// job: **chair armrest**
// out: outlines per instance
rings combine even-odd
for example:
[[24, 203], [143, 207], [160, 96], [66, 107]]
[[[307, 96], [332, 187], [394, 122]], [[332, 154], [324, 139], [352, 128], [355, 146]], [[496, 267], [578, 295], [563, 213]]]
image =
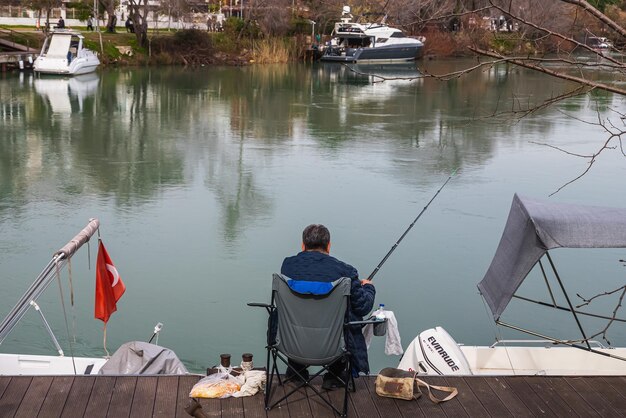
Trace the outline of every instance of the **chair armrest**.
[[346, 326], [365, 325], [370, 324], [374, 324], [383, 323], [387, 321], [387, 319], [378, 319], [374, 317], [371, 317], [366, 320], [360, 321], [353, 321], [343, 324]]
[[276, 306], [271, 304], [263, 303], [251, 302], [246, 304], [251, 307], [258, 307], [265, 308], [268, 314], [271, 315], [276, 310]]
[[255, 307], [259, 307], [268, 308], [272, 307], [272, 305], [265, 303], [261, 303], [251, 302], [246, 304], [248, 305], [246, 306]]

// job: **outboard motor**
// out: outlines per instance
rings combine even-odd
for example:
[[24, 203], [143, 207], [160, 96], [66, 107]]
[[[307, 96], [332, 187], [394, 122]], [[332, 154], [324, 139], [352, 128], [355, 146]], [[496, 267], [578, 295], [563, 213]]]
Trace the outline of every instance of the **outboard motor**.
[[446, 330], [438, 326], [422, 332], [412, 341], [406, 350], [399, 364], [398, 368], [411, 371], [416, 371], [421, 374], [440, 375], [471, 375], [472, 373], [468, 363], [463, 353], [454, 339], [450, 336]]

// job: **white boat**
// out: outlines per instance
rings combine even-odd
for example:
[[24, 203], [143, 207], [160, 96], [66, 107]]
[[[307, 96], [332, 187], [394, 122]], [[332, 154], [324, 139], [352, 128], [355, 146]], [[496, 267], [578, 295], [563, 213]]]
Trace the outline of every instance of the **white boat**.
[[613, 48], [613, 43], [605, 37], [597, 37], [593, 36], [587, 38], [586, 43], [588, 46], [594, 49], [603, 50], [609, 50]]
[[340, 22], [335, 23], [331, 41], [323, 49], [323, 55], [319, 58], [323, 61], [334, 62], [364, 63], [371, 62], [403, 62], [412, 61], [423, 56], [424, 38], [419, 39], [408, 37], [399, 29], [390, 27], [383, 22], [379, 23], [364, 23], [352, 22], [352, 17], [349, 6], [344, 6]]
[[38, 73], [47, 74], [70, 75], [86, 74], [95, 71], [100, 64], [99, 60], [96, 53], [84, 47], [84, 37], [77, 31], [62, 29], [56, 29], [47, 36], [40, 54], [33, 63], [33, 70]]
[[149, 343], [136, 341], [123, 344], [110, 358], [96, 357], [66, 356], [53, 331], [36, 301], [54, 280], [59, 272], [68, 264], [71, 258], [81, 246], [87, 242], [99, 228], [99, 221], [92, 218], [84, 229], [53, 255], [52, 259], [38, 276], [18, 302], [0, 324], [0, 345], [30, 309], [34, 308], [38, 313], [48, 334], [57, 350], [58, 356], [4, 353], [0, 353], [0, 376], [31, 375], [83, 375], [106, 374], [114, 375], [125, 374], [184, 374], [188, 373], [185, 367], [171, 350], [151, 343], [153, 338], [157, 337], [163, 325], [159, 322]]
[[[581, 316], [593, 317], [615, 324], [626, 321], [613, 315], [602, 316], [573, 306], [563, 282], [548, 251], [557, 248], [626, 248], [626, 209], [558, 204], [515, 196], [500, 243], [488, 270], [478, 287], [497, 325], [531, 335], [538, 339], [524, 340], [501, 340], [490, 346], [460, 346], [441, 326], [424, 331], [411, 342], [399, 364], [400, 369], [417, 371], [423, 374], [443, 375], [626, 375], [626, 348], [607, 347], [590, 339], [582, 324]], [[581, 334], [574, 339], [565, 340], [548, 336], [502, 321], [500, 316], [513, 298], [571, 314]], [[538, 301], [517, 294], [518, 288], [535, 267], [540, 269], [550, 297], [549, 301]], [[555, 297], [557, 289], [561, 291], [564, 302], [562, 307]], [[551, 272], [541, 264], [544, 257], [548, 260]]]

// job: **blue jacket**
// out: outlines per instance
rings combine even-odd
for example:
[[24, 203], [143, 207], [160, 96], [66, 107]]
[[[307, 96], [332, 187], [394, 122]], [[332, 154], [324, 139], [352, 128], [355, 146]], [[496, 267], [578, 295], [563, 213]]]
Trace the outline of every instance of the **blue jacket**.
[[[361, 285], [356, 268], [327, 254], [316, 251], [303, 251], [294, 256], [285, 258], [281, 268], [281, 274], [295, 280], [310, 281], [331, 282], [343, 277], [348, 277], [352, 278], [350, 304], [350, 321], [359, 321], [373, 309], [375, 295], [375, 287], [369, 284]], [[352, 356], [352, 370], [357, 373], [361, 372], [369, 374], [369, 368], [366, 343], [360, 326], [353, 326], [345, 335], [346, 345]]]

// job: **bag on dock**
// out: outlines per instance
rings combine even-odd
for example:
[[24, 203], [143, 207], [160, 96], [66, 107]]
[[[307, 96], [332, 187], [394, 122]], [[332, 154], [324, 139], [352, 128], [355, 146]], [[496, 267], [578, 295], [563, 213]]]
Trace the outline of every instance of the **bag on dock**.
[[220, 367], [218, 372], [202, 379], [195, 384], [190, 392], [189, 396], [195, 398], [226, 398], [231, 396], [240, 390], [243, 383], [243, 379], [230, 374], [231, 368], [225, 369]]
[[[375, 381], [376, 393], [380, 396], [408, 400], [417, 399], [421, 397], [422, 393], [421, 388], [426, 388], [429, 399], [435, 403], [441, 403], [452, 399], [458, 394], [458, 390], [453, 387], [430, 385], [417, 377], [417, 372], [411, 372], [394, 368], [384, 368], [379, 373]], [[441, 399], [436, 397], [432, 392], [432, 389], [449, 393], [446, 397]], [[417, 394], [414, 390], [417, 389]]]

